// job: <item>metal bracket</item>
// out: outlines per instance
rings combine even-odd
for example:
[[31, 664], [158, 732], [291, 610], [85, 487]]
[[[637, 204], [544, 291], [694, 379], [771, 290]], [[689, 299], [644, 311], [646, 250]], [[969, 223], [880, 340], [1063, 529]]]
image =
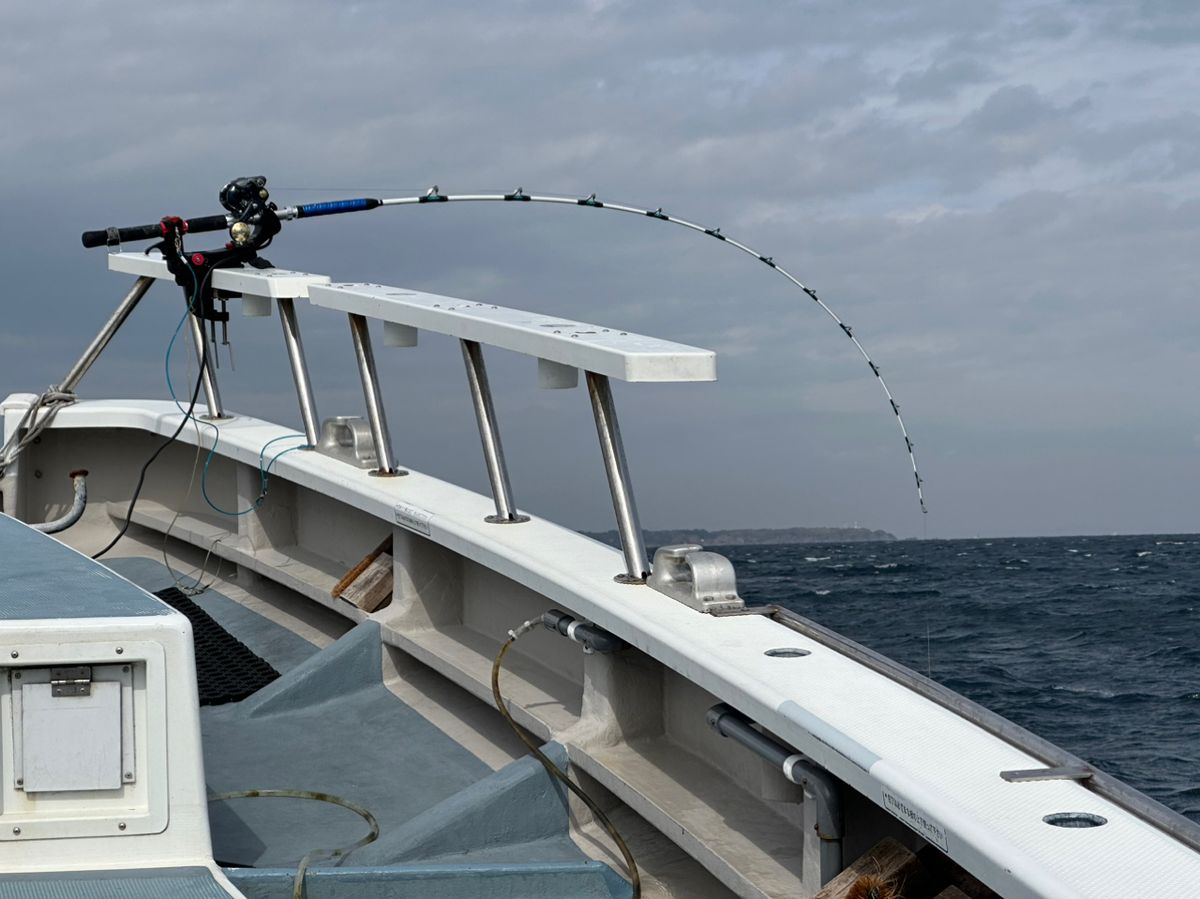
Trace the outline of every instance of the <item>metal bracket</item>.
[[51, 696], [56, 697], [91, 696], [92, 674], [91, 666], [74, 666], [72, 667], [51, 667], [50, 672]]
[[732, 563], [720, 554], [704, 551], [702, 546], [693, 544], [660, 547], [655, 553], [650, 576], [646, 579], [646, 584], [657, 591], [701, 612], [721, 612], [744, 609], [744, 600], [737, 595], [736, 576]]
[[355, 416], [337, 416], [322, 421], [321, 434], [317, 449], [320, 453], [363, 469], [374, 469], [378, 467], [378, 459], [369, 425], [364, 418]]
[[1035, 769], [1007, 770], [1000, 772], [1000, 777], [1005, 781], [1015, 783], [1054, 780], [1063, 780], [1084, 781], [1090, 779], [1095, 772], [1086, 766], [1061, 766]]

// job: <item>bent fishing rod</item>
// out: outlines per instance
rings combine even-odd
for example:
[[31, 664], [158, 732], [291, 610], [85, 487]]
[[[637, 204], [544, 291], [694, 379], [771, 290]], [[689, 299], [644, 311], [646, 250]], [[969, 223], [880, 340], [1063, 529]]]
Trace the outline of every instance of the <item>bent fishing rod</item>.
[[[264, 175], [231, 180], [220, 192], [219, 199], [226, 213], [186, 219], [171, 215], [154, 224], [87, 231], [82, 234], [83, 247], [118, 246], [126, 241], [159, 240], [151, 249], [159, 249], [190, 303], [195, 301], [193, 290], [214, 268], [237, 267], [247, 264], [262, 268], [270, 266], [257, 252], [269, 245], [285, 221], [365, 211], [390, 206], [419, 206], [458, 202], [544, 203], [626, 213], [678, 225], [729, 245], [757, 259], [798, 288], [832, 319], [863, 357], [880, 386], [899, 426], [913, 473], [921, 512], [928, 513], [912, 441], [896, 400], [880, 370], [854, 332], [815, 291], [774, 260], [751, 247], [712, 228], [665, 213], [661, 207], [652, 210], [598, 199], [595, 193], [586, 197], [528, 194], [521, 187], [510, 193], [488, 194], [443, 194], [436, 185], [421, 195], [387, 198], [355, 198], [279, 207], [270, 200]], [[188, 254], [183, 249], [183, 235], [228, 230], [229, 240], [222, 249]], [[201, 293], [195, 312], [213, 324], [228, 322], [228, 312], [216, 310], [210, 286]]]

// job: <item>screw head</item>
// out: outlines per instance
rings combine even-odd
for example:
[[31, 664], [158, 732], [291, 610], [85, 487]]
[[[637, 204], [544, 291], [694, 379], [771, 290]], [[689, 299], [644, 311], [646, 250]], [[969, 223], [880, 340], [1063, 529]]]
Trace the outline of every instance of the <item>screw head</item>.
[[20, 657], [19, 656], [19, 652], [15, 650], [13, 650], [10, 654], [11, 658], [15, 659]]
[[118, 829], [122, 831], [124, 831], [125, 830], [127, 826], [125, 822], [120, 822], [118, 825]]
[[16, 781], [16, 785], [19, 786], [23, 786], [23, 778], [17, 778]]
[[132, 772], [125, 772], [123, 777], [127, 780], [132, 780], [134, 776]]
[[116, 651], [115, 649], [116, 654], [120, 655], [124, 653], [123, 647], [116, 647]]
[[13, 676], [15, 680], [20, 680], [22, 676], [20, 672], [15, 672]]
[[20, 835], [21, 833], [21, 828], [18, 826], [14, 826], [12, 829], [13, 834], [16, 835]]
[[130, 671], [130, 665], [126, 665], [122, 667], [122, 671], [126, 673]]

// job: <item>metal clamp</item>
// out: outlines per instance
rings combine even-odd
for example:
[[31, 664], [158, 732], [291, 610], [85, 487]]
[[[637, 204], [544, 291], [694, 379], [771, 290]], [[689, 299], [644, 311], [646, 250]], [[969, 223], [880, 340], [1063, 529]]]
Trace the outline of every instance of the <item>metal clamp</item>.
[[702, 546], [693, 544], [660, 547], [655, 553], [651, 573], [646, 582], [653, 589], [701, 612], [739, 610], [744, 608], [744, 600], [737, 595], [736, 576], [732, 563], [720, 554], [704, 551]]
[[335, 416], [324, 421], [321, 426], [321, 433], [317, 448], [320, 453], [363, 469], [376, 469], [378, 461], [370, 427], [365, 418], [354, 416]]

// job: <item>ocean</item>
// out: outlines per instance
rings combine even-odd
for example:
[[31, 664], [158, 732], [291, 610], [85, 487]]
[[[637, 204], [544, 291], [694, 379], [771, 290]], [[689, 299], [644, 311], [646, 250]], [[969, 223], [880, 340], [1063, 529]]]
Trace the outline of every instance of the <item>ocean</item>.
[[911, 667], [1070, 751], [1193, 820], [1200, 823], [1200, 535], [1153, 535], [712, 547], [735, 561], [741, 593], [749, 604], [778, 603]]

